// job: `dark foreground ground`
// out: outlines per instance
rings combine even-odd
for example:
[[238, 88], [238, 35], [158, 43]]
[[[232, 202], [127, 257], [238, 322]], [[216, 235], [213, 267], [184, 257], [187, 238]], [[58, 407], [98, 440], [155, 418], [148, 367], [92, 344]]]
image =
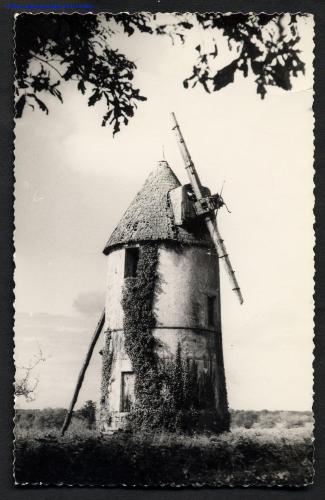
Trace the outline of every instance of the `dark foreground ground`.
[[103, 438], [93, 431], [74, 426], [63, 439], [57, 433], [34, 429], [16, 429], [15, 458], [15, 472], [16, 484], [35, 484], [100, 485], [115, 486], [119, 485], [158, 486], [198, 486], [202, 485], [217, 486], [225, 485], [284, 486], [303, 486], [311, 483], [313, 475], [312, 416], [306, 413], [276, 412], [264, 412], [263, 418], [251, 418], [248, 412], [236, 412], [233, 416], [233, 428], [231, 432], [220, 435], [201, 435], [189, 436], [169, 434], [143, 434], [129, 435], [122, 433]]

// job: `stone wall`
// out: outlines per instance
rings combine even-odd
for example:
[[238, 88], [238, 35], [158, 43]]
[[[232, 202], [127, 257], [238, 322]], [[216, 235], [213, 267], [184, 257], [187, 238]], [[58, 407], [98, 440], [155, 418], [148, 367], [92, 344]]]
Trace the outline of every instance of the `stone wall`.
[[[160, 244], [158, 256], [157, 279], [154, 302], [154, 312], [156, 319], [156, 326], [152, 332], [157, 341], [157, 352], [160, 358], [169, 359], [175, 357], [177, 346], [180, 345], [184, 356], [196, 362], [199, 373], [208, 374], [215, 380], [215, 403], [220, 412], [227, 411], [222, 349], [220, 307], [218, 259], [213, 251], [200, 247], [177, 247], [170, 244]], [[110, 383], [108, 389], [108, 401], [107, 410], [110, 414], [110, 429], [119, 428], [125, 420], [125, 415], [121, 411], [121, 389], [122, 372], [132, 371], [132, 367], [124, 347], [123, 322], [123, 312], [121, 301], [124, 282], [124, 271], [125, 249], [121, 248], [111, 252], [108, 256], [108, 264], [105, 330], [111, 332], [110, 350], [113, 355]], [[207, 301], [208, 296], [216, 297], [216, 320], [214, 325], [208, 324]], [[106, 410], [102, 407], [102, 414]]]

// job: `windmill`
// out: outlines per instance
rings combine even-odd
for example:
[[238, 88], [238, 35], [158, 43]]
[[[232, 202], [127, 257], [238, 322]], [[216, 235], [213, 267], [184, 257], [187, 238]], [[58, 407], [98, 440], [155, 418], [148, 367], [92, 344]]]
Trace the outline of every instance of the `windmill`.
[[[215, 213], [224, 203], [220, 194], [211, 195], [210, 190], [202, 186], [174, 113], [172, 113], [173, 127], [184, 162], [190, 183], [182, 186], [166, 161], [160, 161], [135, 198], [108, 240], [104, 250], [108, 263], [106, 304], [94, 333], [84, 362], [82, 366], [72, 400], [61, 432], [64, 434], [69, 425], [77, 398], [96, 343], [104, 328], [102, 392], [99, 426], [101, 431], [110, 433], [127, 425], [130, 412], [138, 403], [140, 398], [141, 378], [148, 379], [138, 359], [134, 356], [130, 347], [130, 335], [133, 335], [133, 345], [144, 333], [140, 322], [130, 334], [130, 314], [140, 319], [144, 313], [138, 314], [140, 310], [148, 312], [147, 324], [151, 324], [149, 333], [154, 356], [158, 363], [154, 370], [163, 370], [178, 363], [178, 371], [185, 366], [196, 373], [192, 378], [191, 397], [185, 398], [187, 402], [186, 414], [195, 409], [197, 428], [221, 432], [229, 429], [229, 416], [223, 358], [221, 328], [219, 260], [223, 261], [234, 291], [242, 305], [243, 298], [224, 243], [219, 231]], [[165, 381], [172, 379], [161, 372], [159, 390], [155, 405], [163, 407], [166, 390], [170, 399], [173, 389]], [[141, 272], [147, 273], [146, 279], [151, 283], [151, 304], [144, 302], [148, 289], [137, 295], [136, 291], [143, 283]], [[148, 261], [143, 262], [149, 250], [154, 257], [151, 277], [147, 274]], [[131, 309], [126, 306], [125, 290], [131, 290]], [[154, 403], [148, 400], [145, 406], [150, 409]], [[184, 387], [183, 378], [178, 385]], [[146, 358], [144, 366], [149, 365]]]

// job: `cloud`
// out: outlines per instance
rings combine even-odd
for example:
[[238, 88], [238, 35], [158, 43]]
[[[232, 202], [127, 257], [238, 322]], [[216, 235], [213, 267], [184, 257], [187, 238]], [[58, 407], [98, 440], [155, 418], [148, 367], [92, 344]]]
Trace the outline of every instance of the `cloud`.
[[93, 315], [102, 311], [104, 306], [104, 292], [93, 291], [87, 292], [79, 293], [75, 299], [73, 303], [74, 308], [79, 312], [85, 314], [89, 314]]

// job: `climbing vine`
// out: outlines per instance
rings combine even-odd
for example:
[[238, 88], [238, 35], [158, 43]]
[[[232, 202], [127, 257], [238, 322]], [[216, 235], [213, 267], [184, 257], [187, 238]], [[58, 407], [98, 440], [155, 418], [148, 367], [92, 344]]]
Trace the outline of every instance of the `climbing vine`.
[[106, 333], [105, 344], [103, 350], [101, 351], [102, 357], [102, 366], [101, 389], [101, 421], [103, 417], [109, 414], [107, 406], [108, 402], [108, 394], [111, 375], [112, 366], [113, 358], [113, 352], [110, 350], [111, 334], [109, 331]]
[[160, 376], [162, 381], [161, 400], [161, 406], [164, 413], [161, 425], [171, 431], [183, 431], [188, 432], [198, 428], [203, 428], [214, 429], [217, 431], [228, 430], [227, 422], [222, 419], [218, 418], [215, 407], [215, 379], [209, 370], [205, 371], [199, 371], [197, 361], [182, 355], [182, 351], [180, 343], [178, 343], [175, 359], [162, 360], [160, 363]]
[[222, 430], [227, 429], [227, 423], [217, 418], [215, 408], [215, 379], [209, 371], [199, 373], [197, 362], [189, 359], [182, 354], [181, 344], [178, 343], [175, 359], [163, 359], [158, 357], [157, 352], [158, 345], [153, 333], [156, 321], [153, 309], [153, 303], [157, 279], [158, 247], [156, 243], [141, 245], [136, 277], [126, 278], [122, 296], [122, 305], [124, 313], [124, 327], [125, 349], [131, 361], [135, 375], [135, 402], [129, 414], [128, 420], [131, 428], [164, 429], [171, 431], [188, 431], [200, 426]]
[[153, 418], [155, 409], [159, 408], [159, 396], [160, 390], [157, 359], [155, 349], [155, 341], [152, 331], [156, 324], [156, 320], [153, 311], [153, 303], [155, 287], [157, 276], [158, 248], [157, 244], [146, 244], [141, 246], [136, 276], [126, 279], [122, 297], [122, 305], [124, 312], [124, 323], [125, 349], [130, 358], [135, 374], [135, 386], [136, 402], [130, 413], [129, 422], [135, 425], [151, 422], [151, 427], [155, 427], [157, 423]]

